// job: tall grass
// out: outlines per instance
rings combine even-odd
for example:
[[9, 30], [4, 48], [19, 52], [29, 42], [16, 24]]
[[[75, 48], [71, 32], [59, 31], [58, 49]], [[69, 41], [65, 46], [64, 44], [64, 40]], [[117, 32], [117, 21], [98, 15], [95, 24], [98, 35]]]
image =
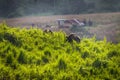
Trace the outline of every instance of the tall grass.
[[114, 79], [119, 80], [120, 78], [120, 43], [118, 44], [113, 44], [109, 42], [107, 42], [105, 38], [103, 41], [97, 41], [95, 37], [91, 38], [83, 38], [80, 43], [75, 43], [77, 42], [70, 43], [66, 41], [66, 34], [63, 32], [61, 32], [45, 33], [40, 29], [35, 28], [27, 29], [12, 28], [8, 26], [5, 24], [0, 24], [0, 80], [77, 80], [79, 79], [84, 80], [88, 79], [93, 80], [110, 79]]

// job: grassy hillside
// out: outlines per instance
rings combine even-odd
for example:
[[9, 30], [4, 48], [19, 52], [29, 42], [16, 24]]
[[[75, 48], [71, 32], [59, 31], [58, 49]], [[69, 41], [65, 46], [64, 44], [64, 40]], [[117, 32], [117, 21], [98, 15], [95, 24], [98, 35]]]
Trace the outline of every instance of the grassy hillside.
[[87, 79], [94, 80], [99, 80], [103, 79], [107, 80], [111, 80], [115, 79], [118, 80], [120, 79], [120, 43], [118, 44], [113, 44], [108, 42], [107, 43], [105, 38], [103, 41], [96, 41], [95, 37], [87, 39], [88, 38], [81, 39], [81, 43], [76, 43], [75, 41], [72, 43], [67, 42], [65, 36], [67, 35], [63, 32], [57, 32], [49, 33], [45, 33], [40, 29], [35, 28], [27, 29], [11, 28], [9, 27], [5, 24], [0, 24], [0, 80], [79, 80], [77, 79], [85, 80], [89, 80]]

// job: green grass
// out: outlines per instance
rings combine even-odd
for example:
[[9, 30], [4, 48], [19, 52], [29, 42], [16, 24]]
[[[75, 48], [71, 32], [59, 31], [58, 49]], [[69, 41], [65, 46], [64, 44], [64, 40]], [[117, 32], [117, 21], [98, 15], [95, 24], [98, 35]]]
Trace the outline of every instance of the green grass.
[[45, 33], [40, 29], [35, 28], [27, 29], [12, 28], [8, 26], [5, 24], [0, 24], [0, 80], [79, 80], [77, 79], [84, 80], [102, 80], [100, 79], [107, 80], [114, 80], [112, 79], [119, 80], [120, 78], [120, 43], [116, 44], [112, 44], [112, 43], [106, 41], [106, 38], [102, 41], [97, 41], [95, 37], [91, 38], [83, 38], [80, 43], [76, 43], [75, 41], [72, 43], [66, 42], [66, 37], [65, 39], [66, 34], [63, 32], [53, 32], [53, 34], [49, 33]]

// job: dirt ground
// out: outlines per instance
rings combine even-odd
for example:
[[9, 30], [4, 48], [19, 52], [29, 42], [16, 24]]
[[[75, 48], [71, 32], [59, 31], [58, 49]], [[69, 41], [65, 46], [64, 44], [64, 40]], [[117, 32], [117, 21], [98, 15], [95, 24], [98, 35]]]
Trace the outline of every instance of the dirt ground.
[[[78, 19], [82, 21], [84, 19], [86, 19], [86, 21], [90, 20], [94, 23], [93, 24], [92, 26], [86, 26], [85, 29], [86, 29], [88, 33], [95, 35], [96, 35], [97, 39], [100, 40], [104, 38], [105, 37], [106, 37], [108, 41], [115, 42], [115, 43], [120, 42], [120, 12], [116, 12], [118, 13], [106, 13], [92, 14], [88, 14], [72, 15], [62, 15], [46, 16], [31, 16], [18, 18], [4, 19], [0, 19], [0, 22], [6, 21], [7, 24], [14, 27], [23, 27], [30, 28], [32, 26], [36, 26], [42, 29], [45, 29], [45, 25], [48, 25], [46, 24], [53, 26], [50, 29], [54, 31], [59, 31], [60, 29], [58, 27], [57, 23], [57, 19]], [[70, 29], [63, 29], [67, 34], [71, 33]], [[79, 31], [75, 33], [80, 33]], [[88, 35], [89, 37], [89, 34]]]

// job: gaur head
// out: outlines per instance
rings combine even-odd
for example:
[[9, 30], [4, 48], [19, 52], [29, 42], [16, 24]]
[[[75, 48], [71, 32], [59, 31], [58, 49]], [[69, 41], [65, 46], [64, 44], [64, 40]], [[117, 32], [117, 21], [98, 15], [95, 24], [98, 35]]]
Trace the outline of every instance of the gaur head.
[[42, 32], [47, 33], [53, 33], [50, 29], [46, 29]]
[[80, 42], [80, 40], [79, 36], [77, 36], [73, 33], [68, 36], [66, 36], [66, 40], [69, 42], [73, 42], [73, 40], [77, 42]]

